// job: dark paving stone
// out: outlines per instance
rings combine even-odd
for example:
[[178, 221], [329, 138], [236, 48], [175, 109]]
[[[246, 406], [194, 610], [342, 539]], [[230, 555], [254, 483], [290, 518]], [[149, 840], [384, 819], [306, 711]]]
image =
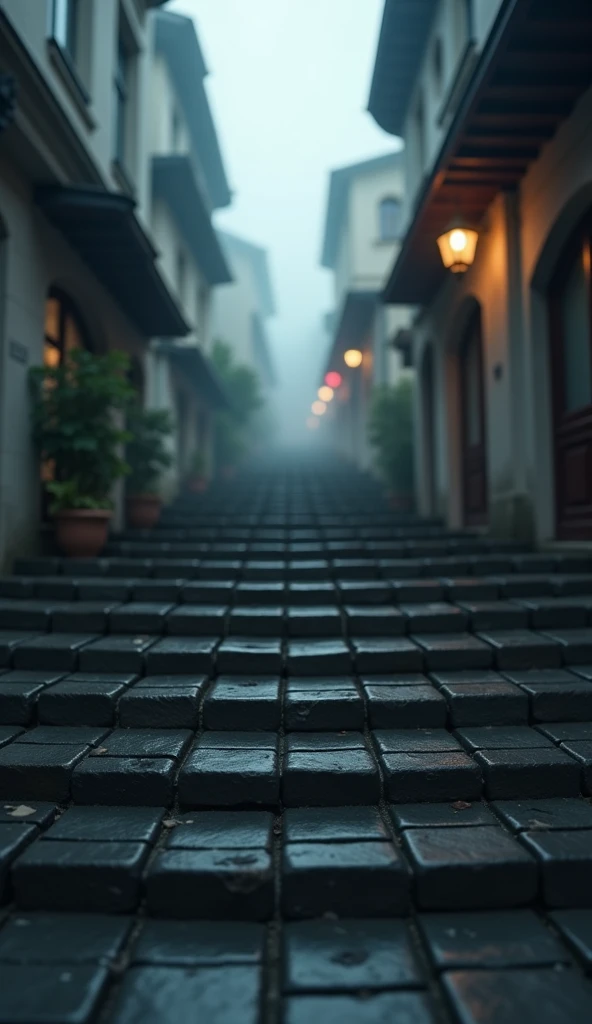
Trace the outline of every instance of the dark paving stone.
[[392, 587], [387, 583], [379, 580], [364, 581], [358, 580], [341, 580], [336, 584], [338, 598], [344, 605], [355, 606], [363, 605], [375, 606], [393, 601]]
[[112, 917], [95, 914], [20, 913], [11, 918], [0, 932], [0, 963], [23, 964], [69, 965], [100, 964], [104, 966], [113, 964], [122, 952], [132, 926], [132, 919]]
[[33, 639], [35, 635], [29, 632], [5, 631], [0, 631], [0, 667], [9, 666], [13, 661], [14, 654], [20, 645]]
[[488, 726], [461, 728], [455, 733], [466, 749], [471, 752], [483, 749], [496, 750], [516, 750], [551, 747], [553, 742], [541, 732], [526, 726], [506, 726], [486, 725]]
[[374, 636], [379, 637], [399, 635], [405, 633], [405, 620], [399, 608], [383, 605], [373, 606], [369, 605], [355, 606], [349, 605], [344, 609], [346, 617], [346, 629], [351, 635], [360, 636]]
[[521, 833], [521, 840], [540, 860], [542, 872], [542, 893], [544, 904], [548, 907], [592, 907], [592, 893], [589, 882], [592, 865], [592, 830], [576, 830], [533, 831]]
[[282, 673], [282, 649], [281, 640], [272, 638], [236, 637], [230, 637], [222, 641], [218, 651], [217, 658], [218, 671], [222, 673], [251, 675], [262, 674], [272, 675]]
[[88, 747], [77, 745], [29, 745], [13, 744], [0, 750], [0, 798], [26, 800], [28, 799], [61, 802], [69, 799], [71, 778], [75, 767], [87, 751]]
[[19, 735], [18, 744], [67, 745], [75, 745], [93, 747], [97, 747], [109, 732], [107, 728], [97, 728], [81, 726], [71, 726], [57, 727], [40, 725]]
[[567, 973], [551, 968], [544, 970], [533, 968], [509, 971], [475, 970], [452, 972], [444, 975], [444, 983], [449, 1000], [459, 1024], [563, 1024], [566, 1020], [583, 1024], [592, 1016], [592, 986], [574, 971]]
[[221, 677], [213, 685], [207, 694], [204, 703], [204, 724], [207, 729], [226, 730], [224, 729], [247, 730], [274, 730], [279, 728], [281, 715], [279, 679], [254, 679], [246, 677]]
[[269, 853], [260, 849], [243, 848], [239, 850], [211, 850], [175, 849], [161, 852], [152, 863], [147, 875], [146, 884], [148, 912], [153, 915], [171, 918], [193, 918], [265, 921], [273, 915], [274, 895], [272, 861]]
[[354, 653], [355, 663], [358, 673], [396, 673], [421, 671], [423, 667], [423, 654], [412, 641], [405, 638], [371, 637], [354, 638], [351, 641]]
[[390, 810], [397, 829], [418, 828], [461, 827], [491, 825], [497, 825], [498, 821], [486, 804], [481, 802], [470, 803], [464, 800], [457, 800], [452, 803], [440, 803], [398, 804], [391, 806]]
[[531, 749], [495, 750], [482, 749], [476, 752], [475, 758], [483, 770], [486, 792], [489, 799], [538, 798], [549, 796], [576, 797], [580, 791], [580, 768], [576, 761], [562, 751], [555, 748]]
[[236, 1024], [239, 1006], [241, 1024], [258, 1024], [261, 980], [258, 968], [252, 966], [186, 967], [145, 966], [132, 967], [126, 974], [112, 1011], [112, 1024], [161, 1024], [165, 1021], [178, 1022], [194, 1020], [222, 1024]]
[[213, 667], [215, 651], [219, 641], [212, 638], [193, 638], [171, 637], [159, 641], [150, 648], [145, 657], [147, 675], [185, 674], [190, 673], [198, 674], [210, 672]]
[[527, 609], [521, 607], [517, 604], [510, 601], [498, 600], [500, 601], [473, 601], [463, 602], [459, 605], [468, 613], [471, 631], [477, 632], [495, 630], [520, 630], [527, 629], [529, 622], [529, 617]]
[[44, 688], [42, 683], [3, 683], [0, 676], [0, 724], [27, 725], [33, 720], [38, 698]]
[[271, 637], [279, 638], [283, 635], [284, 627], [284, 608], [277, 606], [246, 606], [235, 608], [231, 613], [229, 626], [230, 632], [236, 636]]
[[38, 840], [15, 861], [12, 868], [12, 879], [17, 905], [24, 910], [35, 909], [75, 911], [95, 911], [103, 913], [125, 913], [136, 909], [140, 899], [142, 873], [150, 847], [143, 843], [69, 841], [65, 840], [48, 841]]
[[440, 692], [447, 702], [451, 725], [456, 728], [473, 725], [478, 726], [489, 724], [508, 725], [528, 723], [529, 708], [528, 697], [519, 687], [509, 682], [489, 683], [449, 683], [440, 687]]
[[62, 1024], [82, 1024], [96, 1018], [96, 1014], [106, 994], [110, 978], [108, 968], [98, 965], [86, 966], [68, 965], [68, 970], [60, 971], [51, 965], [0, 965], [0, 989], [2, 993], [2, 1003], [0, 1007], [0, 1024], [54, 1024], [58, 1021]]
[[278, 747], [279, 738], [277, 733], [260, 732], [216, 731], [202, 732], [197, 738], [193, 746], [202, 748], [247, 750], [252, 749], [266, 749], [276, 751]]
[[172, 579], [161, 579], [139, 580], [135, 582], [133, 586], [132, 599], [136, 602], [156, 602], [161, 603], [174, 604], [183, 599], [182, 595], [186, 582], [182, 579]]
[[96, 751], [96, 756], [142, 758], [171, 758], [178, 760], [182, 758], [193, 738], [193, 733], [189, 730], [126, 729], [116, 729], [105, 739], [100, 743], [100, 750]]
[[126, 685], [107, 682], [73, 682], [64, 681], [41, 691], [38, 701], [39, 722], [54, 726], [110, 726], [114, 724], [118, 699], [126, 692]]
[[14, 818], [12, 824], [0, 823], [0, 904], [4, 903], [8, 894], [8, 875], [10, 865], [14, 860], [38, 835], [38, 829], [32, 824], [25, 824], [22, 820], [17, 822]]
[[283, 989], [285, 993], [369, 991], [376, 990], [422, 988], [424, 984], [406, 925], [398, 921], [362, 921], [328, 921], [296, 922], [287, 925], [284, 932], [284, 968]]
[[557, 643], [560, 647], [564, 663], [569, 664], [589, 664], [592, 659], [592, 629], [581, 628], [561, 629], [553, 628], [544, 634], [552, 641]]
[[541, 597], [550, 596], [553, 592], [553, 583], [551, 577], [545, 577], [535, 574], [516, 574], [505, 576], [494, 576], [493, 579], [498, 583], [501, 596], [507, 598]]
[[408, 829], [403, 834], [404, 847], [412, 863], [418, 904], [421, 908], [442, 910], [483, 909], [520, 906], [533, 902], [537, 891], [537, 866], [535, 861], [518, 842], [500, 827], [483, 827], [464, 829], [460, 843], [458, 829], [454, 827]]
[[132, 965], [140, 965], [193, 967], [204, 966], [222, 966], [242, 964], [260, 964], [263, 959], [266, 935], [265, 930], [261, 925], [235, 921], [231, 923], [215, 921], [209, 922], [152, 920], [147, 919], [132, 953]]
[[562, 937], [583, 963], [587, 974], [592, 973], [592, 909], [572, 909], [556, 911], [549, 916], [560, 932]]
[[286, 842], [329, 842], [358, 841], [384, 841], [390, 838], [377, 807], [299, 807], [287, 809], [284, 813], [283, 820], [284, 838]]
[[160, 686], [144, 682], [135, 686], [123, 695], [119, 703], [119, 717], [120, 725], [127, 728], [195, 729], [199, 722], [199, 711], [203, 688], [203, 683], [172, 685], [168, 683]]
[[137, 581], [129, 579], [100, 578], [84, 578], [74, 580], [79, 600], [102, 601], [125, 601], [130, 599], [135, 585]]
[[592, 721], [590, 722], [559, 722], [542, 724], [536, 727], [536, 731], [540, 732], [544, 736], [549, 737], [552, 741], [558, 744], [567, 741], [572, 741], [579, 742], [592, 740]]
[[440, 601], [444, 596], [444, 589], [440, 581], [424, 579], [403, 578], [405, 568], [416, 573], [411, 562], [407, 567], [405, 562], [399, 561], [396, 567], [401, 570], [400, 574], [401, 578], [396, 578], [397, 574], [393, 572], [391, 581], [395, 600], [398, 604], [411, 603], [432, 603]]
[[592, 684], [583, 680], [579, 681], [575, 677], [573, 682], [527, 682], [519, 684], [529, 697], [531, 718], [535, 722], [555, 722], [563, 719], [567, 721], [592, 721]]
[[282, 794], [284, 805], [291, 807], [303, 805], [326, 806], [341, 803], [354, 805], [374, 803], [380, 799], [380, 781], [377, 766], [368, 752], [363, 750], [336, 750], [319, 752], [299, 751], [290, 752], [285, 756], [282, 775]]
[[[234, 585], [233, 581], [218, 580], [186, 582], [181, 592], [180, 600], [187, 604], [220, 605], [227, 606], [234, 592]], [[236, 600], [240, 601], [238, 596], [241, 585], [236, 590]]]
[[559, 598], [523, 599], [517, 602], [527, 610], [532, 628], [537, 629], [576, 628], [587, 626], [589, 614], [589, 598], [566, 597]]
[[47, 828], [55, 818], [57, 811], [56, 803], [40, 802], [36, 801], [32, 802], [27, 801], [27, 803], [0, 803], [0, 823], [7, 824], [22, 822], [26, 824], [33, 824], [42, 829]]
[[385, 782], [385, 790], [387, 798], [396, 802], [408, 802], [461, 800], [468, 801], [481, 799], [482, 777], [480, 769], [470, 757], [463, 752], [452, 752], [404, 752], [382, 754], [381, 759]]
[[95, 601], [78, 601], [59, 609], [53, 609], [51, 616], [51, 627], [54, 632], [73, 633], [101, 634], [107, 631], [107, 627], [112, 611], [119, 607], [116, 603]]
[[396, 1021], [396, 1024], [436, 1024], [436, 1016], [427, 998], [422, 993], [404, 992], [392, 992], [369, 995], [364, 991], [363, 995], [354, 996], [338, 995], [297, 996], [285, 1000], [284, 1024], [307, 1024], [311, 1021], [323, 1021], [323, 1024], [388, 1024]]
[[46, 671], [51, 670], [71, 672], [77, 668], [79, 659], [82, 655], [82, 649], [97, 639], [94, 635], [62, 634], [50, 634], [19, 643], [13, 654], [13, 665], [15, 669], [38, 670]]
[[159, 835], [164, 814], [164, 809], [147, 807], [97, 806], [72, 806], [43, 834], [43, 841], [61, 840], [91, 842], [122, 842], [129, 843], [140, 842], [154, 845]]
[[166, 844], [167, 849], [190, 849], [194, 850], [223, 849], [263, 849], [270, 850], [272, 843], [273, 815], [265, 811], [193, 811], [183, 815], [176, 815], [167, 823], [172, 825]]
[[505, 824], [514, 831], [538, 831], [580, 829], [592, 828], [592, 805], [583, 799], [562, 797], [527, 800], [510, 800], [496, 801], [493, 805], [496, 812]]
[[290, 675], [299, 676], [310, 676], [325, 675], [330, 676], [349, 673], [352, 667], [350, 651], [347, 645], [341, 639], [327, 640], [299, 641], [292, 640], [288, 643], [287, 658], [287, 670]]
[[439, 971], [448, 970], [482, 968], [516, 968], [534, 966], [543, 967], [570, 963], [570, 956], [562, 945], [530, 909], [473, 913], [457, 913], [419, 914], [418, 923], [433, 964]]
[[50, 628], [52, 607], [57, 604], [59, 606], [60, 602], [33, 600], [10, 600], [0, 600], [0, 629], [4, 630], [31, 631], [45, 632]]
[[389, 728], [440, 728], [446, 725], [447, 709], [445, 698], [432, 686], [408, 686], [397, 685], [391, 687], [387, 685], [372, 686], [364, 685], [364, 692], [367, 702], [369, 723], [372, 728], [382, 727]]
[[423, 649], [425, 664], [428, 670], [451, 670], [489, 668], [493, 663], [493, 656], [491, 648], [479, 639], [468, 634], [417, 634], [411, 638]]
[[495, 660], [497, 667], [501, 670], [559, 667], [562, 663], [561, 645], [556, 641], [545, 635], [526, 630], [492, 631], [479, 633], [479, 637], [491, 645], [495, 652]]
[[224, 606], [198, 605], [178, 605], [166, 618], [166, 629], [169, 635], [192, 636], [205, 636], [222, 635], [225, 631], [226, 620], [228, 612], [228, 608]]
[[314, 680], [318, 688], [301, 688], [299, 683], [289, 682], [284, 700], [284, 726], [287, 731], [295, 730], [299, 731], [328, 730], [358, 730], [364, 727], [364, 704], [352, 681], [343, 681], [342, 688], [333, 687], [325, 689], [323, 680]]
[[495, 602], [498, 597], [499, 589], [497, 584], [491, 581], [470, 577], [462, 578], [453, 578], [449, 577], [441, 580], [447, 598], [452, 601], [460, 601], [466, 608], [466, 602]]
[[145, 652], [155, 643], [155, 638], [147, 636], [123, 637], [108, 636], [90, 643], [81, 654], [79, 667], [82, 672], [103, 673], [121, 672], [140, 673], [143, 668]]
[[165, 624], [169, 612], [173, 609], [174, 605], [170, 603], [142, 602], [135, 601], [120, 606], [109, 615], [109, 629], [112, 634], [161, 634], [165, 629]]
[[269, 750], [227, 750], [205, 749], [197, 747], [187, 758], [179, 775], [178, 790], [180, 803], [187, 807], [277, 806], [279, 799], [279, 766], [276, 752]]
[[290, 843], [285, 846], [282, 876], [282, 910], [288, 918], [318, 917], [328, 913], [352, 917], [388, 917], [403, 915], [408, 908], [410, 879], [406, 863], [391, 844], [374, 842], [349, 842], [329, 843], [316, 842], [312, 843]]
[[399, 607], [405, 619], [407, 631], [411, 633], [459, 633], [467, 628], [469, 617], [467, 613], [459, 607], [445, 602], [429, 602], [418, 604], [400, 604]]
[[418, 752], [461, 751], [461, 746], [458, 740], [444, 729], [411, 729], [378, 729], [374, 731], [373, 735], [377, 748], [381, 753]]
[[77, 767], [72, 776], [71, 792], [74, 802], [80, 804], [117, 804], [135, 806], [171, 806], [174, 796], [174, 781], [178, 765], [174, 760], [162, 757], [125, 757], [104, 756], [100, 757], [89, 757]]
[[0, 747], [4, 746], [11, 742], [23, 734], [22, 728], [7, 726], [2, 726], [0, 729]]
[[284, 737], [285, 751], [309, 751], [313, 752], [343, 750], [365, 750], [367, 747], [364, 735], [359, 732], [344, 731], [340, 732], [297, 733], [297, 732], [289, 733]]
[[582, 789], [588, 795], [592, 795], [592, 741], [578, 741], [568, 740], [561, 744], [562, 749], [577, 761], [581, 766], [581, 771]]
[[305, 605], [320, 606], [332, 603], [336, 597], [336, 592], [335, 587], [332, 582], [327, 582], [323, 583], [317, 582], [288, 582], [286, 589], [286, 601], [289, 607], [296, 605]]

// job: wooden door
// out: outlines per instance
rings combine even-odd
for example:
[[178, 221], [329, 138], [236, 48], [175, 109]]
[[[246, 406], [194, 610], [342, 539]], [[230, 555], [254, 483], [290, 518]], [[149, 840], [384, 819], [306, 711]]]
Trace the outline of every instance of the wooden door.
[[589, 224], [580, 229], [567, 247], [551, 287], [549, 297], [555, 481], [556, 534], [559, 539], [568, 540], [592, 539], [592, 315], [591, 252], [592, 230]]
[[480, 313], [478, 310], [471, 319], [460, 352], [462, 468], [463, 517], [466, 526], [484, 525], [488, 518], [487, 447], [486, 441], [482, 338]]

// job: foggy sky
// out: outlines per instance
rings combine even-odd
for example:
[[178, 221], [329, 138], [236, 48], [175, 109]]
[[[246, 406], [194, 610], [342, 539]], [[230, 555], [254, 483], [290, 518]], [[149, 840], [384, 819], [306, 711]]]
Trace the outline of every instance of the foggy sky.
[[301, 430], [328, 345], [320, 319], [333, 306], [331, 274], [319, 267], [329, 170], [396, 149], [396, 142], [377, 126], [366, 110], [384, 0], [173, 0], [165, 9], [193, 16], [209, 73], [206, 85], [234, 198], [232, 206], [216, 214], [217, 225], [268, 247], [279, 315], [269, 324], [273, 355], [280, 381], [279, 402], [286, 431]]

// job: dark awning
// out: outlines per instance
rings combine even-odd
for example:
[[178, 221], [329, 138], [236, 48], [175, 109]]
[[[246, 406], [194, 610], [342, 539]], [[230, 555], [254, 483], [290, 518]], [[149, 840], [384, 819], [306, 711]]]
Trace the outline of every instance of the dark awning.
[[162, 343], [158, 348], [159, 353], [165, 354], [180, 371], [194, 389], [197, 395], [213, 408], [217, 410], [230, 410], [231, 404], [222, 384], [214, 368], [209, 360], [197, 346], [186, 344]]
[[384, 292], [386, 302], [424, 305], [435, 294], [449, 272], [443, 269], [435, 239], [445, 230], [451, 218], [459, 215], [478, 225], [495, 196], [502, 190], [516, 188], [530, 165], [592, 83], [592, 5], [589, 0], [505, 0], [444, 141], [432, 171], [418, 197], [416, 212]]
[[190, 329], [156, 265], [156, 252], [135, 214], [135, 203], [130, 197], [91, 187], [50, 187], [39, 188], [36, 201], [48, 219], [64, 236], [110, 293], [138, 330], [147, 337], [184, 337]]
[[152, 173], [153, 195], [157, 198], [162, 198], [170, 208], [178, 227], [203, 274], [211, 285], [229, 284], [232, 279], [218, 236], [211, 222], [211, 213], [203, 190], [200, 186], [198, 170], [189, 154], [154, 156], [152, 163]]

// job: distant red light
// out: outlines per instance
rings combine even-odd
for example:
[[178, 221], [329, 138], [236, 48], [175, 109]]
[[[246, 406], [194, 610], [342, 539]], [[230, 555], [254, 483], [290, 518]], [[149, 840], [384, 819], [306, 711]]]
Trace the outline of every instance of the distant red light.
[[334, 389], [339, 388], [342, 383], [342, 375], [335, 371], [331, 371], [326, 374], [324, 378], [326, 385]]

